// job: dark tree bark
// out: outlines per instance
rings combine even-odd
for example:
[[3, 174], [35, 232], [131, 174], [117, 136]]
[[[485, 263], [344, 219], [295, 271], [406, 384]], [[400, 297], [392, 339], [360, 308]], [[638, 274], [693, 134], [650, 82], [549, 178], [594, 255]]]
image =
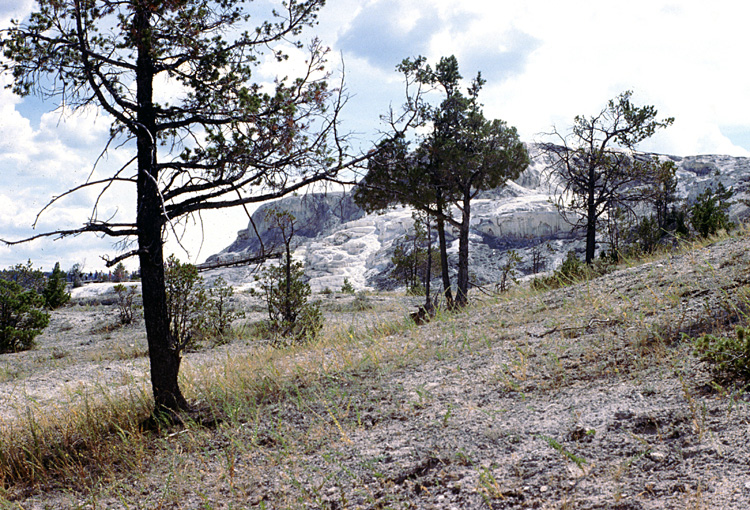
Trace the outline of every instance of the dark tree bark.
[[463, 198], [461, 210], [462, 216], [459, 232], [459, 260], [457, 282], [456, 305], [461, 308], [468, 304], [469, 276], [469, 242], [471, 209], [471, 189], [464, 189]]
[[[156, 117], [153, 106], [153, 87], [154, 73], [153, 50], [150, 37], [139, 37], [138, 42], [137, 73], [137, 168], [137, 210], [136, 225], [138, 233], [138, 248], [141, 273], [143, 305], [151, 371], [151, 379], [156, 412], [187, 410], [188, 405], [180, 390], [178, 383], [181, 354], [170, 332], [164, 273], [162, 203], [158, 187], [158, 173], [156, 157]], [[133, 24], [135, 33], [146, 34], [151, 30], [150, 18], [152, 13], [142, 4], [135, 14]]]
[[425, 286], [425, 308], [428, 313], [432, 313], [434, 308], [432, 300], [431, 291], [432, 267], [432, 249], [433, 245], [432, 238], [432, 225], [430, 216], [427, 216], [426, 220], [427, 240], [427, 264], [424, 288]]
[[586, 201], [586, 245], [585, 262], [590, 265], [594, 261], [596, 246], [596, 228], [598, 220], [597, 207], [596, 186], [597, 176], [594, 168], [590, 168], [588, 175], [588, 191]]
[[455, 305], [453, 299], [450, 277], [449, 266], [447, 251], [447, 243], [445, 229], [445, 216], [444, 218], [445, 205], [442, 193], [439, 189], [437, 195], [436, 209], [440, 214], [435, 215], [438, 235], [441, 270], [441, 276], [446, 309], [453, 309]]

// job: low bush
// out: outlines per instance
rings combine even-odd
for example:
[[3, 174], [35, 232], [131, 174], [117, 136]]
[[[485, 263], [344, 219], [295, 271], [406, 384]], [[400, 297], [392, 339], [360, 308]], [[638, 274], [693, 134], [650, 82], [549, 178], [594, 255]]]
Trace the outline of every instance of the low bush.
[[359, 291], [361, 292], [357, 292], [351, 304], [351, 308], [355, 311], [363, 311], [368, 310], [372, 308], [372, 304], [368, 296], [364, 291]]
[[165, 279], [167, 299], [167, 311], [169, 319], [170, 333], [178, 351], [193, 350], [199, 347], [196, 336], [203, 318], [206, 296], [202, 285], [203, 281], [194, 265], [187, 263], [181, 263], [174, 255], [170, 255], [166, 262]]
[[291, 261], [284, 258], [281, 264], [272, 266], [264, 269], [258, 279], [260, 290], [253, 290], [253, 294], [262, 296], [265, 301], [268, 315], [268, 330], [273, 336], [275, 342], [304, 342], [315, 338], [323, 327], [323, 317], [318, 303], [307, 301], [311, 293], [309, 284], [304, 279], [303, 265], [299, 262]]
[[41, 270], [33, 268], [32, 262], [30, 260], [25, 264], [20, 263], [10, 268], [0, 271], [0, 278], [9, 281], [16, 283], [25, 290], [31, 290], [41, 295], [46, 285], [45, 275]]
[[244, 312], [240, 311], [236, 311], [232, 305], [233, 289], [222, 277], [218, 277], [207, 291], [206, 309], [203, 317], [203, 321], [200, 325], [201, 330], [214, 338], [215, 343], [225, 343], [227, 334], [230, 332], [233, 321], [244, 318]]
[[506, 254], [506, 258], [504, 262], [500, 267], [501, 275], [500, 281], [496, 285], [496, 290], [499, 292], [507, 292], [512, 284], [518, 284], [517, 273], [517, 267], [521, 260], [520, 255], [514, 250], [509, 250]]
[[134, 321], [135, 317], [134, 300], [137, 294], [135, 286], [128, 287], [123, 284], [118, 284], [113, 287], [113, 289], [117, 296], [117, 303], [119, 315], [119, 322], [123, 325], [130, 324]]
[[750, 383], [750, 336], [745, 328], [737, 327], [734, 336], [715, 336], [708, 333], [693, 341], [694, 354], [710, 366], [715, 377], [722, 382], [731, 382]]
[[355, 289], [351, 283], [348, 279], [349, 278], [344, 278], [343, 284], [341, 290], [342, 293], [347, 294], [355, 294]]
[[203, 347], [203, 341], [207, 339], [212, 340], [214, 344], [226, 343], [226, 335], [230, 332], [232, 321], [243, 316], [242, 312], [235, 311], [231, 305], [233, 290], [222, 277], [217, 278], [213, 286], [207, 289], [203, 279], [198, 273], [196, 266], [188, 263], [182, 263], [172, 255], [168, 258], [165, 274], [170, 331], [179, 350], [195, 350]]
[[734, 193], [732, 189], [725, 188], [720, 182], [715, 191], [710, 187], [698, 196], [695, 203], [690, 207], [690, 221], [692, 226], [701, 237], [707, 237], [715, 234], [720, 230], [731, 230], [735, 225], [729, 221], [728, 211], [732, 203], [730, 200]]
[[43, 310], [45, 303], [44, 297], [34, 290], [23, 288], [18, 282], [0, 279], [0, 352], [16, 352], [30, 349], [34, 344], [34, 338], [40, 334], [49, 323], [49, 314]]
[[60, 268], [59, 262], [55, 264], [55, 265], [52, 273], [48, 279], [45, 287], [42, 292], [47, 307], [51, 309], [55, 309], [67, 303], [71, 297], [70, 293], [66, 291], [66, 275]]
[[554, 271], [552, 275], [542, 277], [538, 277], [532, 280], [531, 286], [535, 289], [552, 289], [574, 284], [583, 281], [608, 273], [612, 268], [609, 260], [605, 259], [595, 261], [593, 265], [589, 266], [579, 259], [576, 255], [574, 251], [570, 251], [561, 265]]

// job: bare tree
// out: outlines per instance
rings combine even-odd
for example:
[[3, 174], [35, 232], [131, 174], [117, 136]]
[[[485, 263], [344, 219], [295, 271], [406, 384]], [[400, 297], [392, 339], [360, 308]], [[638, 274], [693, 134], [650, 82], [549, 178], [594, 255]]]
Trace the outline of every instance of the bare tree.
[[[48, 207], [64, 196], [93, 187], [100, 191], [91, 216], [81, 228], [43, 233], [11, 244], [47, 236], [66, 236], [88, 233], [105, 234], [130, 243], [135, 249], [108, 260], [109, 267], [130, 256], [139, 257], [155, 412], [189, 409], [177, 383], [181, 355], [170, 333], [165, 290], [163, 244], [167, 230], [198, 212], [271, 200], [328, 178], [366, 158], [347, 155], [346, 139], [338, 132], [337, 119], [346, 99], [341, 87], [329, 87], [325, 47], [315, 38], [306, 48], [298, 39], [303, 29], [314, 24], [324, 0], [285, 0], [258, 27], [250, 28], [247, 2], [240, 0], [37, 0], [37, 10], [28, 19], [0, 32], [0, 44], [5, 55], [0, 70], [14, 75], [13, 90], [20, 95], [33, 94], [77, 110], [93, 104], [112, 116], [111, 137], [104, 150], [114, 146], [134, 153], [129, 163], [100, 179], [90, 179], [53, 198]], [[297, 78], [279, 78], [269, 87], [253, 81], [258, 66], [268, 54], [280, 62], [286, 60], [289, 45], [307, 52], [306, 64]], [[99, 218], [98, 205], [116, 182], [132, 186], [137, 204], [135, 219]], [[155, 101], [155, 92], [165, 83], [182, 91], [167, 103]]]
[[644, 199], [638, 187], [650, 178], [656, 161], [634, 158], [633, 153], [638, 143], [653, 135], [657, 129], [673, 124], [674, 118], [656, 120], [657, 110], [652, 106], [637, 107], [630, 102], [631, 92], [626, 91], [613, 100], [598, 114], [592, 117], [576, 116], [570, 133], [566, 135], [554, 130], [551, 134], [553, 142], [542, 146], [542, 152], [551, 161], [549, 169], [560, 177], [562, 184], [556, 205], [563, 216], [572, 226], [585, 229], [586, 235], [586, 263], [590, 264], [595, 256], [597, 227], [608, 210], [627, 209], [634, 203]]

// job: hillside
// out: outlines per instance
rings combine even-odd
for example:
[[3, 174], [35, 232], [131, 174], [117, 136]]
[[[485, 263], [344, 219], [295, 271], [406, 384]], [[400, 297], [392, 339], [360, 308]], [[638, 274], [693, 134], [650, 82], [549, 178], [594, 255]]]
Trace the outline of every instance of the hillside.
[[[118, 453], [87, 457], [90, 447], [79, 446], [80, 461], [71, 462], [67, 478], [50, 477], [32, 488], [6, 482], [8, 506], [19, 508], [324, 508], [514, 509], [529, 508], [624, 509], [749, 508], [750, 494], [748, 477], [750, 400], [744, 392], [712, 385], [708, 369], [694, 357], [687, 337], [730, 330], [738, 323], [746, 323], [750, 300], [750, 241], [743, 235], [627, 267], [587, 282], [546, 292], [519, 288], [499, 298], [474, 297], [475, 305], [460, 314], [446, 315], [423, 327], [407, 326], [399, 318], [414, 304], [400, 305], [396, 294], [370, 295], [372, 309], [354, 314], [340, 296], [323, 303], [328, 317], [344, 327], [330, 327], [327, 339], [314, 346], [276, 350], [242, 336], [226, 346], [187, 355], [184, 369], [186, 394], [213, 418], [160, 433], [128, 432], [104, 437]], [[53, 406], [59, 411], [74, 408], [89, 390], [114, 394], [135, 386], [145, 375], [141, 329], [102, 331], [91, 324], [105, 309], [75, 305], [61, 311], [35, 351], [2, 357], [5, 374], [15, 367], [20, 371], [0, 385], [2, 395], [34, 394], [34, 384], [43, 379], [52, 389], [68, 384], [69, 403]], [[53, 403], [34, 397], [32, 410], [45, 413]], [[21, 399], [13, 404], [25, 416]], [[99, 360], [86, 348], [101, 352]]]
[[[208, 264], [244, 259], [258, 254], [262, 243], [265, 248], [279, 244], [274, 227], [265, 219], [266, 211], [275, 208], [291, 212], [297, 218], [295, 257], [303, 262], [313, 290], [340, 289], [345, 277], [357, 288], [381, 290], [393, 287], [393, 281], [388, 276], [395, 247], [413, 230], [412, 210], [407, 207], [398, 207], [385, 211], [367, 214], [354, 203], [350, 194], [339, 192], [290, 196], [261, 206], [252, 216], [253, 220], [227, 248], [207, 259]], [[507, 251], [513, 248], [522, 258], [518, 268], [523, 275], [532, 273], [534, 253], [551, 269], [558, 264], [570, 250], [584, 251], [580, 236], [572, 235], [570, 225], [564, 221], [552, 203], [560, 188], [548, 171], [548, 163], [533, 143], [529, 148], [532, 159], [531, 165], [520, 177], [503, 188], [480, 194], [472, 204], [470, 269], [478, 284], [498, 282]], [[750, 198], [750, 158], [710, 155], [682, 157], [663, 155], [659, 157], [673, 161], [677, 167], [678, 197], [689, 205], [708, 187], [721, 184], [735, 191], [734, 204], [730, 212], [734, 220], [747, 217], [747, 206], [740, 200]], [[458, 235], [448, 228], [449, 255], [451, 266], [457, 265]], [[228, 271], [228, 281], [247, 281], [252, 278], [244, 268]], [[604, 243], [599, 249], [608, 249]]]

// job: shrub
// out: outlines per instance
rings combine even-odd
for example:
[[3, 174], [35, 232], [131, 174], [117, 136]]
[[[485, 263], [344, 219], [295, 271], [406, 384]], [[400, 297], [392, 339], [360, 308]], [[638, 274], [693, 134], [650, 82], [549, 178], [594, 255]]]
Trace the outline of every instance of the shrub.
[[561, 266], [556, 269], [552, 275], [546, 277], [536, 278], [532, 281], [532, 287], [537, 289], [554, 288], [558, 288], [562, 286], [568, 285], [591, 278], [595, 271], [576, 256], [575, 252], [571, 250], [567, 254]]
[[696, 201], [690, 208], [690, 223], [700, 236], [705, 237], [716, 234], [720, 230], [730, 230], [734, 227], [733, 223], [729, 221], [728, 210], [732, 203], [730, 199], [733, 195], [733, 190], [725, 188], [720, 182], [715, 192], [711, 187], [707, 189], [697, 197]]
[[233, 321], [244, 316], [244, 313], [235, 311], [230, 303], [234, 291], [221, 276], [217, 278], [212, 287], [207, 289], [203, 278], [199, 276], [197, 267], [188, 263], [182, 263], [172, 255], [167, 259], [165, 275], [168, 311], [170, 322], [170, 331], [179, 350], [194, 350], [202, 347], [201, 340], [210, 339], [216, 344], [225, 343]]
[[355, 296], [351, 304], [353, 311], [363, 311], [371, 309], [372, 305], [367, 295], [364, 291], [359, 291]]
[[42, 293], [47, 307], [51, 309], [56, 309], [68, 302], [71, 297], [70, 293], [66, 292], [66, 275], [60, 268], [59, 262], [55, 264], [52, 275], [48, 278], [47, 283]]
[[300, 262], [289, 261], [285, 258], [281, 264], [268, 267], [263, 270], [258, 280], [260, 284], [260, 292], [253, 290], [252, 294], [261, 294], [265, 301], [269, 318], [268, 327], [275, 337], [277, 342], [281, 338], [289, 339], [295, 342], [302, 342], [315, 338], [322, 328], [323, 320], [318, 303], [309, 303], [308, 299], [311, 293], [309, 283], [305, 282], [303, 267]]
[[438, 249], [432, 249], [431, 254], [427, 248], [409, 244], [396, 246], [391, 262], [394, 266], [389, 275], [397, 282], [402, 283], [406, 286], [407, 294], [416, 296], [424, 295], [427, 278], [434, 274], [438, 274], [440, 270], [440, 258]]
[[355, 290], [348, 278], [344, 278], [343, 284], [341, 290], [342, 293], [347, 294], [355, 294]]
[[212, 287], [208, 289], [206, 304], [206, 309], [203, 318], [203, 322], [200, 326], [203, 332], [215, 336], [221, 344], [225, 335], [229, 333], [233, 321], [244, 317], [244, 313], [235, 311], [231, 305], [231, 299], [234, 294], [233, 288], [220, 276], [214, 282]]
[[569, 251], [559, 269], [555, 272], [567, 280], [574, 281], [585, 279], [588, 275], [590, 271], [586, 264], [577, 257], [574, 251]]
[[544, 270], [547, 265], [547, 253], [554, 252], [554, 249], [550, 243], [546, 243], [544, 244], [539, 244], [535, 245], [531, 248], [532, 266], [532, 273], [536, 274]]
[[413, 232], [409, 232], [399, 240], [395, 248], [391, 261], [393, 268], [390, 273], [391, 278], [395, 281], [406, 286], [407, 295], [418, 296], [425, 296], [429, 280], [440, 271], [440, 260], [439, 251], [432, 247], [432, 231], [430, 219], [424, 212], [414, 211], [412, 215], [413, 223]]
[[520, 255], [514, 250], [509, 250], [506, 254], [506, 261], [500, 266], [501, 276], [500, 281], [496, 284], [497, 292], [505, 292], [509, 290], [511, 283], [518, 283], [516, 268], [521, 261]]
[[687, 223], [687, 213], [684, 209], [674, 207], [659, 215], [651, 215], [640, 219], [632, 229], [627, 239], [627, 246], [623, 249], [622, 258], [640, 258], [644, 255], [649, 255], [666, 248], [674, 247], [680, 239], [688, 238], [690, 233]]
[[112, 274], [112, 278], [114, 282], [119, 283], [123, 282], [128, 281], [128, 273], [124, 265], [120, 261], [116, 266]]
[[34, 338], [40, 334], [49, 322], [49, 314], [43, 311], [44, 297], [34, 290], [23, 288], [18, 282], [0, 279], [0, 352], [16, 352], [30, 349], [34, 343]]
[[244, 335], [253, 340], [262, 340], [272, 338], [275, 334], [270, 321], [266, 319], [255, 322], [247, 322], [244, 326]]
[[635, 242], [638, 248], [642, 253], [649, 254], [654, 253], [659, 246], [663, 235], [663, 233], [658, 224], [656, 216], [649, 216], [641, 219], [639, 223], [637, 224], [634, 232]]
[[41, 295], [46, 284], [44, 274], [40, 270], [32, 268], [32, 263], [29, 259], [26, 264], [18, 264], [13, 267], [0, 272], [0, 278], [17, 283], [21, 287], [25, 290], [31, 290]]
[[405, 292], [407, 296], [425, 296], [426, 292], [425, 287], [419, 281], [415, 284], [407, 287]]
[[198, 348], [197, 333], [201, 326], [206, 305], [206, 295], [203, 286], [203, 280], [198, 274], [197, 268], [193, 265], [188, 263], [182, 264], [173, 254], [167, 260], [165, 275], [168, 314], [171, 334], [176, 347], [180, 351]]
[[314, 340], [318, 335], [322, 329], [324, 324], [324, 319], [317, 302], [305, 304], [300, 313], [295, 324], [289, 330], [285, 332], [285, 338], [290, 338], [297, 342], [304, 342]]
[[693, 341], [694, 353], [700, 360], [709, 364], [716, 378], [721, 381], [725, 382], [740, 381], [746, 383], [750, 382], [750, 334], [742, 327], [737, 327], [734, 337], [719, 337], [707, 334]]
[[134, 320], [135, 316], [133, 302], [136, 295], [136, 289], [134, 285], [129, 287], [122, 284], [118, 284], [113, 287], [114, 292], [117, 294], [117, 303], [119, 314], [119, 322], [124, 325], [127, 324], [131, 324]]

